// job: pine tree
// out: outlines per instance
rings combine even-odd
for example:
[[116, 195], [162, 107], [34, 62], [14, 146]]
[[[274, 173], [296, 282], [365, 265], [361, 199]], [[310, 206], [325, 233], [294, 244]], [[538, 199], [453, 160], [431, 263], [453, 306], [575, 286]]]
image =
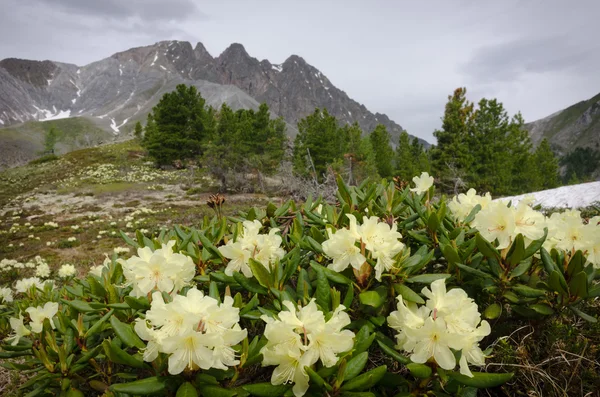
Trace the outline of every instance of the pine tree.
[[298, 122], [298, 135], [295, 137], [293, 159], [294, 171], [300, 175], [307, 176], [311, 175], [318, 180], [322, 180], [328, 166], [334, 162], [343, 160], [343, 156], [346, 150], [346, 140], [343, 133], [340, 132], [336, 118], [328, 113], [326, 109], [321, 110], [317, 108], [314, 112]]
[[346, 176], [347, 184], [352, 184], [357, 185], [370, 178], [374, 180], [378, 178], [374, 151], [373, 151], [370, 140], [362, 137], [362, 131], [356, 122], [351, 125], [346, 125], [341, 129], [347, 142], [346, 149], [344, 156], [344, 167], [343, 172]]
[[431, 173], [431, 167], [429, 159], [428, 154], [424, 149], [422, 145], [417, 138], [413, 138], [411, 145], [411, 152], [412, 158], [414, 162], [414, 175], [419, 175], [423, 172]]
[[143, 132], [143, 128], [139, 120], [135, 125], [134, 131], [134, 135], [137, 140], [140, 141], [142, 138]]
[[537, 147], [533, 156], [534, 160], [534, 164], [536, 171], [536, 180], [539, 184], [535, 190], [542, 189], [542, 190], [554, 188], [559, 186], [559, 167], [558, 160], [552, 151], [548, 141], [545, 137]]
[[151, 127], [152, 133], [146, 136], [143, 142], [150, 156], [154, 158], [159, 165], [169, 164], [178, 159], [183, 160], [196, 157], [201, 154], [203, 139], [210, 135], [211, 118], [212, 114], [205, 109], [205, 101], [195, 87], [179, 84], [175, 91], [164, 94], [158, 104], [153, 108], [151, 115], [155, 125]]
[[44, 146], [45, 154], [54, 154], [55, 146], [58, 139], [59, 132], [58, 131], [53, 125], [46, 134], [45, 137]]
[[394, 152], [390, 144], [390, 136], [385, 126], [380, 123], [371, 133], [369, 136], [375, 156], [375, 162], [378, 173], [383, 178], [391, 178], [393, 175], [393, 164]]
[[431, 159], [433, 172], [444, 187], [449, 191], [457, 191], [458, 187], [463, 183], [472, 161], [470, 156], [469, 137], [474, 111], [473, 104], [466, 99], [466, 88], [459, 88], [454, 91], [453, 95], [449, 96], [444, 115], [442, 119], [442, 129], [434, 131], [434, 135], [437, 139], [437, 145], [431, 149]]
[[402, 131], [399, 138], [398, 144], [396, 148], [395, 165], [396, 171], [396, 175], [405, 181], [409, 181], [416, 175], [418, 171], [415, 166], [415, 160], [411, 146], [410, 137], [406, 131]]

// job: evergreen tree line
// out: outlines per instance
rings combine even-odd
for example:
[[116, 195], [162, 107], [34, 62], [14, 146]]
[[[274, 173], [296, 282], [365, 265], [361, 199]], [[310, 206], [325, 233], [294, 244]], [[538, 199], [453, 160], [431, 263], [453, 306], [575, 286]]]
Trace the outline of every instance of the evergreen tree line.
[[481, 192], [490, 192], [495, 195], [510, 195], [552, 188], [559, 186], [559, 163], [545, 138], [534, 151], [528, 133], [524, 127], [524, 121], [519, 113], [510, 117], [501, 103], [494, 99], [481, 99], [477, 107], [466, 99], [466, 88], [458, 88], [448, 98], [442, 122], [442, 128], [433, 132], [438, 142], [430, 151], [433, 172], [445, 190], [454, 193], [472, 187]]
[[294, 140], [293, 161], [294, 172], [300, 175], [322, 181], [329, 168], [333, 171], [342, 174], [349, 183], [360, 183], [368, 178], [390, 178], [396, 175], [401, 175], [405, 180], [411, 178], [418, 173], [429, 170], [429, 162], [425, 151], [417, 139], [411, 141], [406, 131], [401, 134], [396, 150], [392, 148], [390, 135], [385, 126], [380, 124], [365, 137], [358, 123], [341, 125], [337, 119], [326, 110], [317, 108], [314, 112], [303, 119], [298, 124], [298, 134]]
[[[213, 175], [219, 178], [225, 188], [227, 183], [226, 175], [230, 172], [257, 172], [261, 174], [271, 174], [276, 170], [283, 159], [286, 147], [285, 123], [281, 118], [271, 119], [268, 106], [262, 103], [257, 111], [244, 109], [234, 111], [226, 103], [218, 110], [206, 105], [205, 101], [195, 87], [181, 84], [172, 93], [166, 93], [148, 116], [141, 144], [160, 167], [188, 160], [200, 160], [202, 164], [206, 164]], [[136, 125], [135, 136], [141, 135], [140, 129]]]

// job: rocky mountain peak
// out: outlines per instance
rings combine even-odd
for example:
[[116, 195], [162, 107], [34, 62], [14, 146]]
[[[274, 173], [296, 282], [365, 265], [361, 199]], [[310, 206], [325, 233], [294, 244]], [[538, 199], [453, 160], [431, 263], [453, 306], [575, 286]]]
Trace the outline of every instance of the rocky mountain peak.
[[26, 60], [14, 58], [8, 58], [0, 61], [0, 67], [4, 68], [10, 75], [22, 81], [38, 87], [46, 86], [50, 85], [57, 67], [53, 62], [47, 60], [41, 61]]

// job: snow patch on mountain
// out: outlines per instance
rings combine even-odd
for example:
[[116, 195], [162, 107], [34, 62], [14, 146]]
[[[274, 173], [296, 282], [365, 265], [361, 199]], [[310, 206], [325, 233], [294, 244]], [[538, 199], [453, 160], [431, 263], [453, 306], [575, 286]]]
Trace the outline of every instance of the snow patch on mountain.
[[272, 69], [278, 71], [276, 72], [281, 72], [283, 68], [282, 65], [272, 65]]
[[158, 58], [158, 52], [156, 52], [154, 59], [150, 66], [153, 66]]
[[576, 185], [564, 186], [557, 188], [526, 194], [515, 196], [500, 198], [496, 200], [511, 201], [513, 206], [526, 197], [531, 196], [535, 197], [534, 206], [540, 205], [544, 208], [582, 208], [587, 207], [596, 202], [600, 202], [600, 181], [585, 183]]

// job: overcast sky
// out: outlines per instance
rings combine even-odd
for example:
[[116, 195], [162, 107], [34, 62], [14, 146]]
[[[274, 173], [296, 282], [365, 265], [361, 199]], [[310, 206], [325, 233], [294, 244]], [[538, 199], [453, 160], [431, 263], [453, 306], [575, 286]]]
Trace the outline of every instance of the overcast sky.
[[476, 101], [483, 97], [498, 98], [512, 114], [520, 110], [526, 121], [533, 121], [600, 92], [600, 23], [600, 0], [528, 0], [482, 1], [474, 0], [404, 1], [386, 0], [352, 1], [218, 0], [210, 1], [178, 0], [0, 0], [0, 59], [8, 57], [54, 60], [82, 65], [107, 57], [116, 52], [164, 40], [183, 40], [203, 43], [213, 56], [217, 56], [232, 42], [242, 43], [251, 56], [281, 64], [290, 54], [297, 54], [324, 73], [339, 88], [374, 112], [385, 113], [411, 133], [433, 142], [433, 130], [439, 126], [447, 96], [458, 86], [467, 86], [469, 99]]

